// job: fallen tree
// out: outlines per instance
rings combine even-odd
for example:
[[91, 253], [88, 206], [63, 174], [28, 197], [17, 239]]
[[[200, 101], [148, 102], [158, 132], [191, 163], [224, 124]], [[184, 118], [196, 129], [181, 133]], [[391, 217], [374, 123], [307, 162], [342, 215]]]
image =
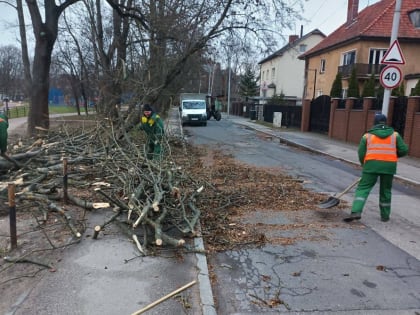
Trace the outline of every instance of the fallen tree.
[[[112, 220], [101, 225], [95, 233], [95, 240], [104, 228], [114, 220], [118, 220], [117, 224], [135, 241], [142, 254], [146, 254], [148, 246], [188, 246], [183, 237], [196, 235], [200, 212], [194, 203], [203, 187], [189, 176], [184, 167], [177, 164], [171, 154], [176, 146], [183, 148], [180, 139], [168, 137], [163, 139], [164, 154], [160, 160], [150, 160], [146, 158], [144, 145], [145, 141], [143, 133], [136, 131], [126, 132], [125, 125], [106, 120], [83, 130], [70, 128], [65, 126], [57, 132], [51, 132], [38, 139], [21, 140], [15, 145], [12, 157], [20, 162], [22, 167], [17, 170], [11, 167], [10, 162], [4, 159], [0, 165], [1, 179], [16, 183], [17, 207], [25, 208], [35, 204], [43, 219], [38, 222], [46, 222], [49, 213], [54, 212], [60, 214], [75, 238], [80, 238], [84, 232], [82, 224], [67, 214], [63, 202], [65, 194], [68, 203], [86, 210], [104, 208], [117, 211], [118, 215], [113, 215]], [[6, 196], [7, 182], [0, 186], [0, 192], [3, 200]], [[78, 196], [81, 186], [87, 193], [83, 196]], [[144, 235], [141, 244], [137, 239], [137, 234]], [[63, 174], [63, 168], [67, 168], [67, 173]]]

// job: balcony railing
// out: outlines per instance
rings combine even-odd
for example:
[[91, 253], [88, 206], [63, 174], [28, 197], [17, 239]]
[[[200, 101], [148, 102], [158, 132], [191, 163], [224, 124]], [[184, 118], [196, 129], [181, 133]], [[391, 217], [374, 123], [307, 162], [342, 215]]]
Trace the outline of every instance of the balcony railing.
[[356, 67], [356, 76], [359, 78], [367, 78], [371, 76], [371, 74], [379, 75], [381, 71], [386, 65], [380, 64], [369, 64], [357, 63], [355, 64], [346, 65], [340, 66], [338, 68], [338, 72], [341, 73], [343, 79], [346, 79], [350, 77], [353, 68]]

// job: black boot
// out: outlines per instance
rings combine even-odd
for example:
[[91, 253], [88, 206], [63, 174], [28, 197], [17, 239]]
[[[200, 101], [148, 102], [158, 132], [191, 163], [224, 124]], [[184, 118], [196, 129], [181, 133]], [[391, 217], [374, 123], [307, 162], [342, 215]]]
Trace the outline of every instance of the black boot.
[[360, 220], [361, 218], [361, 213], [357, 213], [353, 212], [349, 216], [343, 219], [344, 222], [352, 222], [354, 220]]

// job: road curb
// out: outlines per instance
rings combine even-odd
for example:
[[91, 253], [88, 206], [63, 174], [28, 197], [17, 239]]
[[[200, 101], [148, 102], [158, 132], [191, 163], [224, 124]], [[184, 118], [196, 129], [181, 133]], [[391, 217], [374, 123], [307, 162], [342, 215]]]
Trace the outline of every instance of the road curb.
[[208, 268], [207, 259], [205, 254], [203, 238], [199, 237], [195, 237], [194, 242], [195, 248], [199, 251], [196, 253], [197, 263], [197, 267], [199, 270], [198, 276], [199, 286], [199, 292], [203, 315], [217, 315], [214, 303], [214, 299], [212, 290]]
[[[202, 237], [194, 237], [194, 246], [197, 251], [195, 255], [197, 260], [198, 276], [197, 274], [199, 289], [199, 293], [201, 305], [202, 313], [204, 315], [217, 315], [214, 300], [210, 279], [207, 260], [206, 253], [205, 255], [204, 241]], [[186, 149], [184, 141], [184, 134], [181, 119], [178, 110], [172, 109], [176, 113], [169, 116], [168, 123], [172, 125], [177, 125], [171, 130], [175, 132], [174, 133], [178, 132], [184, 146], [184, 150], [186, 154]], [[201, 226], [198, 221], [198, 231], [201, 236]]]

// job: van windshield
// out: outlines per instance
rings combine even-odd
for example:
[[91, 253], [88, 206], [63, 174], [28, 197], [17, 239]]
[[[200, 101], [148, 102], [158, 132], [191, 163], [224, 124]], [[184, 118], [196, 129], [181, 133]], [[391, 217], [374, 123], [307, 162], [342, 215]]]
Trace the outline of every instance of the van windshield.
[[205, 109], [206, 107], [206, 103], [203, 101], [184, 101], [183, 104], [183, 108], [186, 109]]

